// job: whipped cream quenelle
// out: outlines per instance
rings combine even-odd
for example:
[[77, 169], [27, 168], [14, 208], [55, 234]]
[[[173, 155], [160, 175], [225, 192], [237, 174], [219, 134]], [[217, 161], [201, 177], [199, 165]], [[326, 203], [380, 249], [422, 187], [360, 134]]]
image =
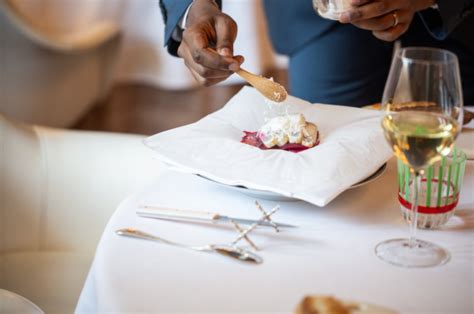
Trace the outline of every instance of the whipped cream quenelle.
[[258, 133], [258, 136], [265, 147], [270, 148], [277, 146], [281, 147], [287, 144], [300, 144], [306, 147], [310, 148], [318, 144], [319, 134], [317, 126], [311, 122], [307, 122], [305, 118], [302, 114], [290, 114], [292, 115], [279, 116], [271, 119], [261, 127]]

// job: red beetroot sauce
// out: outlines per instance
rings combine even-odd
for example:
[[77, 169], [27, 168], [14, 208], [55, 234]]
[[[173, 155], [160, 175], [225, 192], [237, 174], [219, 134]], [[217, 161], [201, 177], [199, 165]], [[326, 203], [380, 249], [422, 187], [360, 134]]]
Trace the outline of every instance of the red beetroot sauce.
[[[276, 146], [269, 148], [266, 147], [258, 136], [256, 131], [254, 132], [244, 131], [244, 135], [241, 140], [241, 143], [244, 143], [252, 146], [257, 147], [263, 150], [276, 149], [288, 151], [295, 153], [299, 153], [300, 152], [308, 149], [312, 147], [307, 147], [301, 144], [288, 143], [282, 146]], [[316, 143], [313, 147], [316, 146], [319, 144], [319, 131], [318, 134], [318, 139]]]

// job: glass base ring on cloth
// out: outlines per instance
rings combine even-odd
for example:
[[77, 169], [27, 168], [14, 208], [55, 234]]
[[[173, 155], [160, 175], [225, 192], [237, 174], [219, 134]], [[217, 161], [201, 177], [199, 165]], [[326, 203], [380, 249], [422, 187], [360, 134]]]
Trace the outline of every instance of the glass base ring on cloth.
[[408, 239], [392, 239], [379, 243], [375, 248], [375, 252], [378, 257], [384, 261], [397, 266], [408, 267], [431, 267], [444, 264], [449, 261], [450, 255], [447, 250], [435, 244], [425, 241], [417, 239], [412, 240], [407, 238]]

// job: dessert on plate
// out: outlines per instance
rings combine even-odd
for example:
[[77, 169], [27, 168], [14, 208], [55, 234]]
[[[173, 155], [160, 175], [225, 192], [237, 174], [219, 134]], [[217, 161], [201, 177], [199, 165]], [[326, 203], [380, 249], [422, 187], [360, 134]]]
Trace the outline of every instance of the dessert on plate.
[[242, 138], [241, 142], [247, 144], [263, 149], [280, 149], [295, 152], [299, 152], [315, 146], [319, 144], [319, 132], [317, 127], [314, 123], [308, 122], [302, 114], [290, 114], [273, 118], [268, 121], [256, 132], [252, 132], [244, 131], [244, 135]]

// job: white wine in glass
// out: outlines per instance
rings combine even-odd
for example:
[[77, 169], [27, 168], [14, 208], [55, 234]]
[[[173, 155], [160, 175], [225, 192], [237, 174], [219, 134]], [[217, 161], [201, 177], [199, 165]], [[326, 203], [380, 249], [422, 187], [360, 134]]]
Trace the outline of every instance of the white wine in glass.
[[409, 238], [394, 239], [385, 241], [377, 245], [375, 254], [383, 260], [398, 266], [411, 267], [430, 267], [446, 263], [450, 257], [449, 252], [436, 244], [421, 240], [416, 238], [418, 206], [418, 200], [421, 178], [426, 168], [450, 153], [462, 124], [462, 109], [463, 103], [459, 67], [456, 55], [448, 51], [439, 49], [413, 47], [400, 49], [395, 53], [384, 92], [382, 103], [383, 116], [382, 125], [386, 139], [399, 159], [408, 165], [414, 177], [410, 227], [411, 234]]

